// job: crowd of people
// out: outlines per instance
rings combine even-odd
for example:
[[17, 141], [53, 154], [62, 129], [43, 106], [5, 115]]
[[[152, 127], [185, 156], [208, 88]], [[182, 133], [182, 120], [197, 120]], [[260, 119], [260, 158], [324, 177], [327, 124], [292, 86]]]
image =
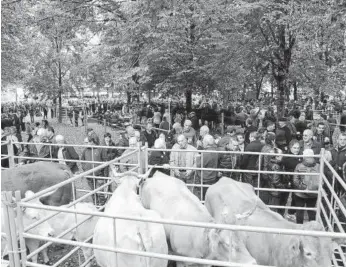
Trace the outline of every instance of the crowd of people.
[[[22, 122], [26, 111], [18, 107], [11, 118], [2, 116], [2, 140], [25, 141], [28, 145], [13, 144], [14, 154], [24, 156], [16, 163], [26, 164], [42, 158], [48, 158], [69, 166], [73, 173], [90, 170], [102, 163], [124, 155], [120, 160], [119, 172], [125, 172], [141, 161], [141, 166], [144, 166], [145, 158], [139, 159], [137, 154], [126, 155], [140, 144], [153, 148], [148, 154], [148, 164], [156, 166], [151, 173], [159, 170], [192, 185], [195, 194], [203, 200], [206, 192], [206, 187], [199, 188], [196, 184], [200, 184], [202, 176], [204, 185], [211, 185], [217, 182], [220, 177], [224, 176], [262, 188], [279, 189], [318, 190], [319, 178], [307, 175], [299, 175], [299, 173], [320, 173], [319, 159], [313, 156], [319, 155], [324, 148], [324, 155], [338, 174], [345, 180], [346, 144], [346, 104], [339, 107], [327, 101], [317, 118], [309, 101], [300, 105], [296, 103], [287, 103], [284, 117], [278, 118], [276, 112], [272, 106], [263, 107], [262, 103], [256, 101], [240, 104], [230, 105], [225, 108], [216, 103], [209, 103], [204, 99], [188, 113], [181, 102], [173, 103], [170, 108], [164, 103], [144, 103], [131, 110], [130, 106], [118, 103], [89, 103], [85, 109], [87, 114], [118, 112], [122, 115], [131, 114], [132, 120], [119, 140], [112, 140], [111, 133], [106, 133], [101, 138], [89, 127], [84, 142], [86, 146], [80, 156], [72, 146], [67, 146], [64, 136], [57, 134], [46, 119], [36, 123]], [[275, 206], [286, 206], [290, 195], [286, 192], [261, 190], [259, 195], [264, 203]], [[292, 193], [291, 205], [301, 207], [315, 207], [317, 199], [316, 193]], [[304, 219], [302, 210], [290, 209], [286, 215], [298, 223], [302, 223]], [[93, 189], [104, 180], [88, 179], [89, 187]], [[94, 175], [100, 177], [109, 175], [109, 168], [97, 171]], [[339, 195], [344, 193], [339, 183], [335, 181], [335, 189]], [[272, 171], [277, 173], [262, 174], [250, 173], [257, 170]], [[1, 167], [8, 167], [8, 159], [3, 159]], [[314, 212], [308, 211], [310, 221], [316, 217]], [[273, 209], [283, 215], [286, 209]], [[285, 175], [281, 172], [295, 172], [295, 175]], [[260, 152], [273, 154], [259, 157]], [[327, 178], [332, 179], [333, 175], [326, 171]], [[73, 160], [87, 161], [80, 164]], [[204, 170], [194, 170], [194, 168], [207, 168]], [[4, 110], [3, 116], [10, 113]], [[223, 122], [219, 117], [223, 113]], [[23, 131], [25, 138], [21, 140]], [[340, 111], [339, 117], [334, 116]], [[249, 172], [242, 173], [241, 169]], [[297, 155], [291, 157], [286, 154]]]

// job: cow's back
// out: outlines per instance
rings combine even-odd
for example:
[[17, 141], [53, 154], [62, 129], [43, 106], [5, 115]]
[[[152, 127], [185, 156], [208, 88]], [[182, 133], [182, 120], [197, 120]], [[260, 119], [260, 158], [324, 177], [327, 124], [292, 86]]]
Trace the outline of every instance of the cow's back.
[[[35, 162], [35, 163], [24, 165], [14, 168], [1, 171], [1, 191], [20, 191], [23, 199], [25, 196], [25, 192], [29, 190], [35, 193], [59, 183], [71, 177], [72, 174], [67, 166], [62, 164], [47, 162]], [[52, 194], [40, 199], [41, 202], [46, 205], [59, 206], [67, 204], [72, 200], [72, 185], [68, 184], [62, 187], [61, 187]]]

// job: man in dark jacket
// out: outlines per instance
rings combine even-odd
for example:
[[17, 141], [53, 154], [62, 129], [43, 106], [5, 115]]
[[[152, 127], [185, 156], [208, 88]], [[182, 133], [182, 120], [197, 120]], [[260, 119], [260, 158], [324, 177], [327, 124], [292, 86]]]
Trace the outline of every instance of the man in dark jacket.
[[276, 143], [278, 147], [279, 148], [283, 151], [287, 152], [288, 148], [288, 145], [292, 139], [292, 135], [291, 131], [287, 125], [287, 119], [285, 118], [280, 118], [279, 120], [278, 127], [276, 130]]
[[[248, 170], [258, 170], [257, 162], [260, 156], [256, 154], [252, 155], [248, 154], [244, 154], [242, 158], [241, 167], [241, 169]], [[263, 145], [259, 140], [259, 136], [257, 132], [251, 132], [249, 137], [250, 141], [250, 142], [246, 147], [244, 152], [261, 152]], [[245, 173], [243, 176], [243, 182], [249, 183], [255, 187], [257, 187], [257, 182], [258, 174], [252, 173]]]
[[76, 173], [79, 169], [78, 170], [77, 162], [73, 161], [63, 161], [66, 160], [79, 160], [79, 156], [76, 152], [73, 146], [65, 146], [66, 142], [64, 136], [58, 134], [55, 138], [56, 142], [58, 146], [58, 149], [55, 149], [53, 156], [53, 158], [54, 158], [58, 159], [60, 164], [63, 164], [67, 165], [70, 169], [72, 173]]
[[251, 132], [253, 132], [257, 131], [257, 129], [253, 124], [253, 120], [251, 118], [247, 118], [249, 119], [246, 119], [246, 129], [244, 135], [245, 133], [245, 142], [250, 143], [249, 136]]
[[[219, 158], [219, 154], [217, 153], [202, 153], [201, 157], [197, 157], [196, 162], [196, 166], [199, 168], [214, 168], [214, 169], [218, 168]], [[211, 185], [217, 182], [217, 178], [218, 172], [216, 171], [211, 171], [207, 170], [209, 171], [197, 171], [197, 175], [201, 180], [203, 177], [203, 184], [206, 185]], [[203, 140], [203, 144], [204, 150], [209, 151], [217, 151], [214, 139], [211, 135], [208, 134], [204, 136]], [[204, 200], [207, 189], [203, 187], [202, 190], [203, 191], [202, 196], [202, 200]], [[201, 158], [203, 155], [203, 159]]]
[[321, 150], [321, 144], [313, 139], [313, 134], [312, 130], [308, 129], [303, 132], [303, 140], [300, 141], [300, 148], [301, 146], [300, 153], [298, 154], [303, 154], [303, 151], [306, 149], [312, 149], [315, 155], [319, 155]]
[[153, 128], [153, 124], [148, 122], [145, 131], [143, 133], [144, 138], [145, 142], [148, 142], [148, 147], [151, 148], [154, 146], [154, 143], [156, 139], [156, 134], [154, 130], [151, 128]]
[[[345, 182], [346, 178], [345, 176], [344, 178], [343, 170], [343, 166], [346, 162], [346, 135], [345, 133], [341, 133], [338, 138], [338, 145], [331, 150], [332, 159], [331, 164], [334, 168], [335, 170]], [[342, 187], [337, 181], [336, 184], [336, 191], [340, 192]], [[345, 193], [343, 192], [341, 192], [341, 193]]]

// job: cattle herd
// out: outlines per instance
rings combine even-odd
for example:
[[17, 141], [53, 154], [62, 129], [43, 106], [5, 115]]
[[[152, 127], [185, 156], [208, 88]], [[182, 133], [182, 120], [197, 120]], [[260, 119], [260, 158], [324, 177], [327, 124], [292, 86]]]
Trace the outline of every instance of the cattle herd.
[[[154, 223], [147, 221], [123, 220], [69, 213], [59, 213], [59, 214], [29, 230], [29, 233], [46, 237], [52, 236], [67, 239], [74, 239], [82, 242], [92, 236], [92, 244], [97, 245], [138, 251], [229, 262], [240, 264], [235, 266], [259, 265], [283, 267], [332, 267], [332, 253], [337, 244], [346, 240], [328, 238], [253, 232], [223, 230], [179, 225]], [[188, 189], [185, 183], [180, 180], [157, 171], [152, 177], [148, 178], [150, 171], [142, 175], [131, 172], [117, 174], [112, 165], [110, 174], [117, 186], [102, 211], [109, 216], [125, 216], [140, 217], [155, 220], [161, 219], [191, 222], [224, 224], [302, 230], [323, 231], [322, 226], [316, 221], [307, 222], [301, 225], [290, 222], [277, 213], [270, 210], [257, 196], [252, 186], [223, 177], [208, 189], [204, 204]], [[23, 197], [29, 197], [33, 194], [71, 177], [71, 173], [61, 164], [38, 162], [13, 169], [2, 171], [1, 187], [5, 191], [21, 190]], [[105, 251], [96, 249], [83, 248], [85, 260], [94, 254], [97, 264], [102, 267], [165, 267], [175, 263], [177, 267], [188, 266], [211, 266], [186, 262], [170, 262], [166, 259]], [[66, 185], [43, 197], [29, 201], [36, 204], [66, 207], [72, 200], [72, 185]], [[55, 212], [41, 209], [27, 208], [23, 210], [23, 222], [26, 227]], [[69, 208], [87, 212], [97, 212], [97, 208], [90, 202], [81, 202]], [[39, 247], [39, 240], [25, 239], [30, 254]], [[6, 236], [2, 235], [1, 244], [2, 257], [8, 254]], [[75, 230], [61, 237], [62, 233], [71, 227], [76, 221], [81, 223]], [[44, 263], [49, 263], [49, 258], [46, 249], [42, 250]], [[30, 259], [37, 263], [37, 254]], [[4, 222], [2, 218], [2, 229], [4, 229]]]

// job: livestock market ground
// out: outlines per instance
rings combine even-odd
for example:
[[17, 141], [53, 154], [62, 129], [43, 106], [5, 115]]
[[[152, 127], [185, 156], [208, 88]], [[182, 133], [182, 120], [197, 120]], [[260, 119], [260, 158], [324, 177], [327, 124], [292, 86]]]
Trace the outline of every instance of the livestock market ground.
[[[58, 123], [57, 118], [51, 119], [50, 114], [49, 114], [48, 119], [49, 123], [54, 129], [56, 134], [60, 134], [64, 136], [67, 143], [69, 144], [84, 145], [84, 139], [86, 136], [85, 127], [81, 125], [81, 120], [79, 120], [79, 127], [75, 127], [67, 120], [63, 120], [63, 123]], [[54, 264], [56, 262], [65, 255], [69, 253], [73, 248], [73, 246], [61, 245], [57, 244], [49, 247], [48, 250], [48, 255], [50, 259], [50, 264]], [[79, 254], [82, 264], [84, 262], [84, 258], [81, 250], [78, 251], [66, 261], [59, 266], [68, 267], [75, 267], [79, 266]], [[88, 128], [93, 128], [98, 135], [102, 141], [105, 130], [104, 126], [95, 122], [88, 122]], [[76, 188], [79, 189], [90, 190], [85, 179], [83, 179], [76, 182]], [[116, 142], [120, 137], [120, 131], [115, 131], [108, 127], [107, 126], [106, 131], [112, 134], [112, 139]], [[81, 155], [83, 148], [79, 147], [75, 147], [76, 152]], [[37, 262], [43, 264], [43, 259], [40, 253]], [[43, 118], [41, 117], [35, 117], [35, 122], [41, 122]], [[98, 266], [94, 260], [92, 260], [91, 267], [95, 267]], [[78, 192], [77, 194], [77, 198], [81, 197], [84, 193]], [[28, 140], [24, 133], [22, 133], [23, 140]], [[91, 196], [85, 201], [92, 202]], [[25, 121], [30, 121], [29, 115], [25, 119]]]

